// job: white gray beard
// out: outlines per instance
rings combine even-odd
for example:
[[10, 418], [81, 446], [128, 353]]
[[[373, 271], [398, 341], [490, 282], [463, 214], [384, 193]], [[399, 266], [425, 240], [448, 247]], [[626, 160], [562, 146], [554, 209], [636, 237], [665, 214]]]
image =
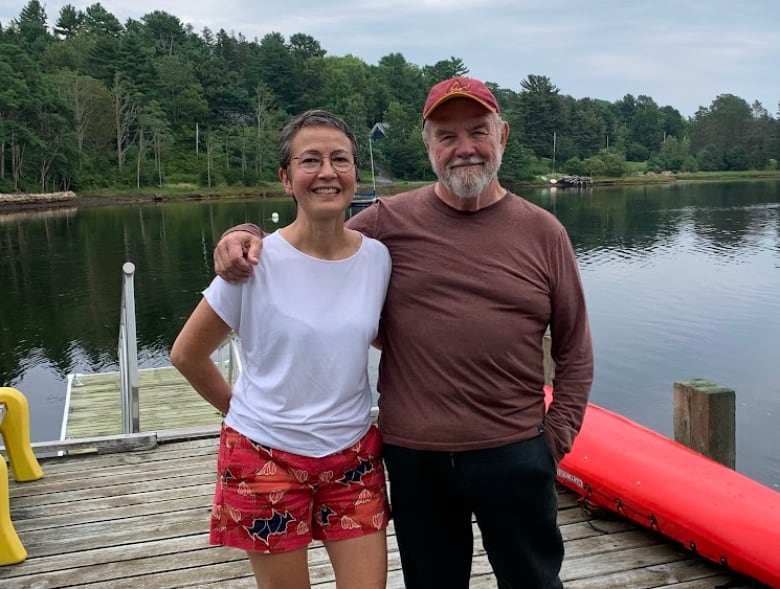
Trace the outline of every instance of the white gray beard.
[[445, 187], [450, 192], [459, 199], [464, 200], [468, 200], [476, 198], [484, 191], [496, 176], [500, 165], [500, 158], [502, 154], [498, 154], [499, 159], [496, 165], [491, 165], [486, 161], [481, 171], [454, 169], [447, 167], [441, 170], [431, 158], [431, 164], [439, 180]]
[[478, 197], [485, 189], [489, 184], [492, 178], [487, 169], [481, 172], [449, 173], [442, 181], [450, 192], [460, 199], [467, 200]]

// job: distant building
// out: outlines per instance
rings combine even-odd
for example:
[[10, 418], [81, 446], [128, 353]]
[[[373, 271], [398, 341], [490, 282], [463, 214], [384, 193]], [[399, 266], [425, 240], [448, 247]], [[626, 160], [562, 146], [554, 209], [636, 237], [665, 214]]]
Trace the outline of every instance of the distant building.
[[387, 132], [389, 128], [389, 124], [382, 122], [377, 122], [372, 128], [369, 134], [369, 138], [373, 141], [381, 140], [387, 137]]

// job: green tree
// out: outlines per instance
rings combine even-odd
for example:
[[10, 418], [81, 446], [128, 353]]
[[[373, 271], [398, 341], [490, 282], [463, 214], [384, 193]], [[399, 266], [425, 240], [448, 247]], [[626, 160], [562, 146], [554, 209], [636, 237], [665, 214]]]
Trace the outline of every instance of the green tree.
[[111, 92], [113, 107], [115, 140], [116, 156], [118, 170], [122, 172], [128, 151], [135, 141], [132, 132], [137, 122], [140, 106], [139, 97], [132, 86], [123, 80], [120, 75], [116, 75]]
[[84, 72], [100, 80], [108, 87], [113, 85], [116, 72], [121, 71], [119, 61], [121, 37], [124, 30], [118, 20], [98, 3], [86, 8], [83, 29], [85, 35], [89, 38], [88, 53], [85, 59]]
[[47, 16], [44, 8], [38, 0], [30, 0], [22, 10], [19, 17], [14, 23], [17, 30], [20, 42], [20, 46], [24, 49], [31, 55], [37, 57], [41, 55], [52, 40], [52, 38], [48, 31], [47, 22]]
[[622, 177], [625, 173], [625, 159], [619, 153], [614, 150], [606, 149], [601, 149], [598, 154], [587, 159], [584, 163], [586, 168], [591, 176]]
[[672, 136], [666, 138], [661, 147], [658, 156], [663, 169], [678, 172], [682, 170], [689, 156], [690, 150], [690, 142], [687, 138], [680, 140], [676, 137]]
[[150, 41], [155, 49], [156, 54], [160, 56], [172, 56], [178, 54], [185, 43], [187, 35], [185, 30], [180, 20], [175, 16], [163, 11], [157, 10], [142, 17], [141, 21], [145, 35]]
[[54, 28], [54, 32], [58, 37], [70, 38], [77, 34], [84, 24], [85, 18], [84, 13], [78, 10], [71, 4], [67, 4], [61, 8]]
[[321, 68], [323, 72], [323, 84], [319, 95], [320, 101], [319, 106], [329, 109], [345, 117], [358, 135], [368, 132], [369, 125], [373, 123], [370, 119], [368, 111], [368, 101], [371, 95], [371, 87], [370, 72], [368, 66], [358, 58], [350, 55], [343, 57], [327, 57], [321, 61]]
[[671, 106], [663, 106], [661, 110], [664, 122], [663, 128], [665, 137], [673, 136], [682, 139], [687, 136], [687, 124], [685, 118], [681, 115], [679, 111]]
[[163, 146], [169, 134], [169, 129], [166, 114], [156, 101], [151, 102], [139, 108], [137, 123], [136, 170], [136, 187], [140, 188], [142, 184], [142, 177], [145, 165], [145, 158], [151, 148], [154, 158], [154, 168], [156, 172], [158, 184], [162, 186], [163, 178], [162, 155]]
[[520, 83], [522, 89], [520, 100], [522, 109], [521, 130], [523, 143], [534, 151], [537, 157], [543, 157], [552, 158], [555, 138], [564, 126], [562, 112], [562, 101], [558, 89], [547, 76], [531, 74]]
[[664, 132], [665, 118], [660, 108], [650, 96], [640, 95], [636, 100], [632, 115], [628, 121], [628, 142], [643, 146], [650, 154], [658, 152], [664, 138]]
[[203, 89], [203, 96], [208, 106], [208, 112], [200, 123], [219, 125], [229, 124], [252, 118], [252, 101], [250, 97], [254, 92], [254, 88], [248, 88], [242, 78], [243, 64], [231, 62], [239, 53], [236, 41], [222, 31], [215, 37], [207, 29], [203, 44], [198, 48], [194, 57], [196, 61], [195, 74]]
[[750, 156], [744, 145], [738, 145], [726, 151], [724, 155], [724, 162], [727, 170], [743, 171], [749, 169], [750, 161]]
[[587, 98], [576, 100], [570, 97], [563, 97], [562, 103], [565, 122], [558, 136], [557, 158], [561, 162], [576, 156], [586, 157], [606, 146], [607, 136], [607, 123], [604, 116], [606, 108], [602, 102]]
[[709, 107], [699, 109], [691, 122], [690, 133], [692, 149], [697, 150], [707, 145], [714, 145], [723, 153], [739, 145], [744, 145], [753, 119], [751, 106], [743, 99], [730, 94], [724, 94], [718, 96]]
[[87, 163], [91, 165], [91, 157], [97, 153], [104, 153], [111, 149], [113, 133], [112, 97], [109, 91], [102, 82], [87, 76], [65, 69], [56, 73], [53, 78], [53, 84], [59, 98], [67, 109], [70, 115], [71, 128], [74, 138], [76, 157], [75, 167], [80, 171], [76, 181], [81, 181], [80, 173]]
[[388, 104], [393, 100], [407, 109], [415, 111], [416, 117], [421, 117], [421, 106], [425, 101], [429, 88], [423, 77], [421, 69], [417, 66], [408, 62], [401, 53], [393, 53], [380, 58], [376, 71], [376, 80], [386, 93]]
[[156, 51], [154, 45], [149, 39], [149, 33], [140, 21], [128, 20], [124, 34], [120, 36], [114, 59], [114, 71], [121, 74], [124, 79], [142, 93], [151, 97], [161, 98], [159, 91], [159, 84], [160, 80], [156, 66], [160, 57]]
[[34, 133], [35, 137], [34, 145], [35, 149], [31, 155], [37, 166], [40, 190], [44, 193], [47, 189], [55, 190], [63, 185], [62, 177], [72, 178], [73, 174], [72, 166], [74, 162], [71, 158], [66, 157], [65, 152], [71, 150], [74, 140], [70, 115], [57, 93], [53, 76], [44, 76], [37, 92]]
[[431, 66], [423, 66], [422, 71], [425, 82], [428, 86], [432, 86], [440, 81], [458, 76], [465, 76], [469, 71], [462, 60], [453, 56], [448, 60], [442, 60]]
[[309, 35], [301, 33], [297, 33], [290, 36], [289, 47], [290, 51], [295, 58], [302, 62], [312, 58], [321, 58], [326, 56], [326, 52], [318, 41]]
[[716, 171], [722, 169], [724, 165], [722, 151], [718, 146], [710, 144], [699, 150], [696, 156], [696, 159], [699, 169], [703, 171]]
[[278, 105], [289, 113], [296, 113], [299, 109], [299, 102], [305, 83], [296, 67], [296, 59], [280, 33], [274, 32], [264, 36], [257, 50], [255, 79], [267, 85], [278, 99]]
[[84, 26], [87, 31], [92, 34], [103, 35], [110, 37], [116, 37], [120, 36], [124, 29], [119, 20], [99, 3], [91, 4], [85, 11], [84, 16]]
[[422, 179], [431, 178], [430, 166], [425, 155], [421, 138], [421, 117], [409, 105], [405, 106], [396, 101], [392, 101], [386, 113], [385, 122], [388, 130], [386, 138], [380, 143], [376, 143], [378, 152], [383, 160], [389, 162], [390, 173], [395, 177], [406, 179]]
[[268, 176], [276, 170], [274, 152], [271, 146], [275, 146], [279, 133], [276, 129], [282, 116], [276, 104], [276, 98], [272, 90], [261, 82], [255, 89], [254, 111], [255, 161], [255, 172], [258, 177]]
[[18, 190], [20, 174], [19, 166], [20, 150], [18, 142], [26, 131], [24, 117], [30, 98], [30, 89], [22, 73], [14, 67], [14, 58], [23, 59], [20, 50], [12, 46], [6, 45], [0, 47], [0, 77], [4, 82], [0, 87], [0, 186], [4, 185], [7, 177], [6, 158], [10, 154], [11, 164], [10, 174], [13, 179], [13, 189]]
[[156, 65], [157, 69], [158, 81], [156, 85], [161, 101], [166, 107], [171, 125], [175, 127], [183, 123], [190, 124], [202, 120], [208, 114], [208, 105], [205, 100], [202, 86], [196, 78], [193, 66], [188, 62], [176, 55], [165, 55], [158, 60]]
[[6, 161], [10, 162], [10, 173], [12, 189], [17, 192], [23, 185], [24, 176], [25, 158], [31, 154], [41, 140], [35, 133], [37, 121], [36, 115], [39, 102], [39, 95], [43, 97], [43, 87], [42, 74], [38, 65], [20, 47], [13, 45], [0, 45], [0, 72], [4, 73], [3, 77], [4, 83], [0, 85], [0, 163], [0, 181], [6, 178]]
[[502, 182], [518, 182], [531, 180], [535, 176], [534, 167], [537, 160], [533, 152], [528, 148], [522, 145], [520, 138], [510, 131], [503, 157], [499, 176]]

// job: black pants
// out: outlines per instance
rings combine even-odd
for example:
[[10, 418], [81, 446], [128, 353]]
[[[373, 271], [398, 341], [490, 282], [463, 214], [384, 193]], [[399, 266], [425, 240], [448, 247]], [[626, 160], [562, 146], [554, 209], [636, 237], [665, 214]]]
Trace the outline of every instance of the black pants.
[[406, 589], [469, 589], [473, 544], [471, 518], [474, 513], [482, 535], [482, 540], [500, 589], [562, 589], [559, 573], [563, 557], [563, 543], [557, 523], [557, 494], [555, 486], [555, 465], [548, 444], [542, 436], [492, 449], [451, 453], [413, 450], [385, 444], [384, 455], [390, 481], [390, 501], [400, 553]]

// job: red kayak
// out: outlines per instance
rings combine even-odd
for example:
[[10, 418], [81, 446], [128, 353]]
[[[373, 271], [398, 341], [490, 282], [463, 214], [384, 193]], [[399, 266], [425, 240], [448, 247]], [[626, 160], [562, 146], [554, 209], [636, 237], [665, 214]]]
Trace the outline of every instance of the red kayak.
[[581, 430], [570, 453], [559, 464], [558, 481], [583, 497], [586, 504], [609, 509], [678, 542], [699, 555], [776, 588], [780, 588], [780, 493], [714, 461], [672, 440], [597, 405], [589, 404]]

